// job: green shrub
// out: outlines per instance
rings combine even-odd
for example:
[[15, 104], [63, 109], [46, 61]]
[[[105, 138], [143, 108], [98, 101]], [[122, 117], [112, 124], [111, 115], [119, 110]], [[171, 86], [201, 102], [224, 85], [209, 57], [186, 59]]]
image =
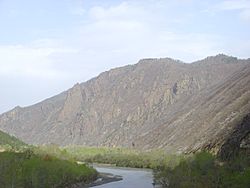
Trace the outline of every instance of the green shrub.
[[85, 166], [86, 165], [79, 165], [73, 162], [60, 160], [54, 157], [48, 155], [44, 156], [38, 156], [29, 151], [24, 153], [18, 153], [6, 152], [0, 153], [0, 180], [1, 188], [7, 188], [11, 187], [20, 188], [39, 188], [64, 187], [73, 184], [77, 182], [86, 182], [94, 180], [97, 176], [97, 172], [93, 169]]
[[173, 169], [167, 166], [163, 166], [155, 171], [155, 177], [156, 181], [164, 187], [176, 187], [180, 188], [184, 187], [209, 188], [220, 187], [225, 188], [230, 187], [248, 188], [250, 184], [250, 156], [244, 155], [240, 155], [233, 160], [225, 162], [218, 159], [214, 156], [209, 153], [205, 152], [201, 152], [194, 155], [193, 157], [184, 159], [176, 166]]

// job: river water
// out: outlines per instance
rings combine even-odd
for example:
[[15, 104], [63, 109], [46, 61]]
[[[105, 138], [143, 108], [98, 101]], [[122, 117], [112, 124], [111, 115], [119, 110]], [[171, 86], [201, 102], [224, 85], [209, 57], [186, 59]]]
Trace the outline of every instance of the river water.
[[109, 173], [116, 175], [122, 176], [123, 180], [115, 182], [113, 182], [97, 186], [93, 187], [96, 188], [153, 188], [153, 177], [152, 172], [151, 170], [141, 169], [128, 168], [110, 167], [94, 166], [94, 167], [98, 172]]

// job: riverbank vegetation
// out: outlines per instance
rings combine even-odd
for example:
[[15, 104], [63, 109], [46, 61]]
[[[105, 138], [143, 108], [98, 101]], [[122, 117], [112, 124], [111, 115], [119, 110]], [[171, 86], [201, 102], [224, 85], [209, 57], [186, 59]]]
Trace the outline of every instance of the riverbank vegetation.
[[68, 147], [60, 148], [54, 145], [39, 147], [39, 152], [44, 152], [62, 158], [67, 158], [72, 160], [83, 161], [89, 163], [104, 163], [111, 164], [122, 167], [149, 168], [153, 169], [156, 183], [162, 185], [162, 187], [169, 187], [173, 188], [186, 187], [194, 187], [198, 188], [203, 187], [207, 188], [222, 187], [231, 187], [248, 188], [250, 184], [250, 155], [244, 153], [240, 153], [232, 159], [226, 161], [207, 152], [200, 152], [195, 154], [185, 155], [169, 155], [162, 151], [158, 150], [146, 152], [138, 151], [129, 149], [113, 148], [72, 147]]
[[227, 161], [223, 161], [209, 153], [205, 152], [201, 152], [194, 155], [194, 156], [186, 158], [180, 161], [178, 165], [174, 167], [164, 166], [164, 165], [155, 170], [155, 176], [156, 182], [160, 184], [165, 188], [187, 188], [191, 187], [202, 188], [216, 188], [214, 187], [223, 188], [248, 188], [250, 185], [250, 156], [243, 153], [232, 159]]
[[68, 157], [63, 159], [60, 154], [60, 159], [55, 155], [51, 155], [47, 152], [38, 152], [39, 148], [32, 146], [28, 145], [16, 138], [5, 133], [0, 131], [0, 187], [3, 188], [54, 188], [69, 187], [76, 183], [81, 182], [81, 184], [93, 182], [96, 179], [98, 174], [96, 170], [83, 164], [77, 164], [75, 161]]
[[85, 165], [79, 165], [75, 162], [66, 160], [61, 160], [55, 157], [48, 155], [36, 155], [30, 150], [28, 150], [23, 153], [9, 152], [0, 152], [0, 184], [2, 188], [9, 188], [13, 187], [18, 188], [34, 188], [69, 187], [73, 184], [79, 182], [83, 182], [88, 183], [95, 180], [97, 176], [97, 171]]
[[124, 148], [119, 148], [97, 147], [82, 147], [78, 146], [64, 147], [59, 147], [55, 145], [49, 145], [47, 146], [41, 146], [35, 149], [37, 153], [47, 153], [62, 159], [67, 159], [86, 162], [87, 163], [99, 163], [110, 164], [121, 167], [145, 168], [155, 169], [163, 165], [168, 166], [172, 166], [178, 164], [179, 162], [184, 156], [180, 155], [174, 155], [166, 154], [163, 150], [141, 151]]
[[75, 161], [80, 161], [86, 163], [104, 163], [122, 167], [149, 168], [153, 169], [156, 184], [160, 184], [164, 188], [194, 187], [199, 188], [201, 187], [210, 188], [216, 187], [221, 188], [227, 187], [238, 188], [248, 188], [250, 184], [250, 157], [249, 153], [245, 153], [241, 152], [232, 158], [227, 160], [223, 160], [207, 152], [201, 152], [189, 155], [169, 155], [162, 151], [158, 150], [145, 152], [128, 149], [114, 148], [75, 147], [59, 147], [55, 145], [32, 147], [24, 152], [4, 152], [0, 153], [0, 183], [3, 188], [14, 187], [20, 188], [27, 187], [35, 188], [58, 187], [68, 187], [78, 182], [83, 182], [88, 183], [95, 180], [98, 174], [94, 169], [84, 165], [78, 165]]

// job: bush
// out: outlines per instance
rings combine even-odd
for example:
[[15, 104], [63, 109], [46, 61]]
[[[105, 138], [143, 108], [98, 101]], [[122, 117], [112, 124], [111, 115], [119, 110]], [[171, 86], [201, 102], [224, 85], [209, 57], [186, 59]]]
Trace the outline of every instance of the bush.
[[209, 188], [220, 187], [224, 188], [230, 187], [234, 188], [239, 187], [245, 188], [249, 187], [250, 183], [250, 157], [245, 155], [239, 155], [239, 157], [227, 162], [221, 161], [214, 156], [209, 153], [205, 152], [201, 152], [196, 154], [190, 158], [183, 159], [176, 167], [172, 168], [165, 166], [160, 168], [155, 171], [155, 177], [156, 181], [164, 187], [195, 187], [197, 188], [202, 187]]
[[28, 151], [24, 153], [18, 153], [6, 152], [0, 153], [0, 183], [2, 188], [14, 187], [17, 188], [39, 188], [64, 187], [72, 184], [78, 182], [86, 182], [94, 180], [97, 176], [97, 172], [93, 169], [85, 166], [86, 165], [79, 165], [73, 162], [60, 160], [54, 157], [47, 155], [41, 157], [34, 154]]

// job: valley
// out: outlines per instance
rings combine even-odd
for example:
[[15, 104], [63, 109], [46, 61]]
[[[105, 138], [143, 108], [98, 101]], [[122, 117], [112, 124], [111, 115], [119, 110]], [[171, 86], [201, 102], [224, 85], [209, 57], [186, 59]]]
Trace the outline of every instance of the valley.
[[[97, 171], [115, 173], [100, 187], [121, 186], [128, 186], [129, 182], [134, 181], [133, 185], [143, 186], [172, 187], [238, 187], [248, 187], [250, 176], [249, 152], [250, 144], [250, 60], [233, 57], [221, 54], [190, 63], [185, 63], [181, 61], [168, 58], [150, 59], [142, 59], [136, 64], [109, 70], [88, 81], [76, 84], [70, 89], [50, 98], [33, 105], [25, 107], [17, 107], [0, 115], [0, 183], [4, 188], [15, 187], [63, 187], [67, 188], [88, 187], [103, 175]], [[93, 164], [103, 164], [114, 165], [110, 168], [95, 166], [98, 171], [92, 168]], [[119, 169], [113, 167], [120, 167], [140, 168], [137, 175], [133, 170]], [[138, 178], [134, 178], [146, 174], [147, 178], [137, 182]], [[151, 169], [150, 173], [146, 173], [145, 169]]]

